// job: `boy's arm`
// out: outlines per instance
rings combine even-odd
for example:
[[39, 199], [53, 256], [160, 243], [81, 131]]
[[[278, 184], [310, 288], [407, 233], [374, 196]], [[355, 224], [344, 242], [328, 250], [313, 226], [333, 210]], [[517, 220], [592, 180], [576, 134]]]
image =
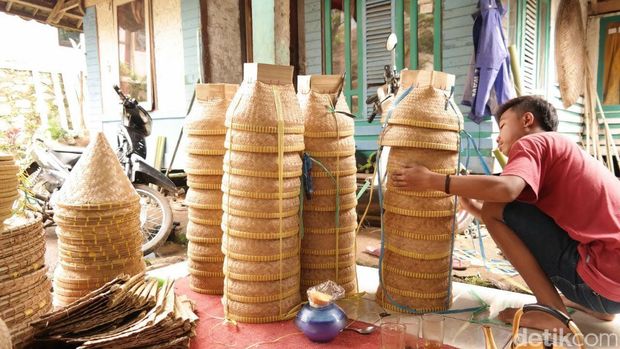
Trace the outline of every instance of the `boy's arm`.
[[[497, 176], [470, 175], [466, 176], [450, 176], [449, 193], [469, 198], [492, 202], [511, 202], [515, 200], [526, 186], [526, 182], [521, 178], [517, 176]], [[390, 180], [393, 186], [404, 189], [417, 191], [422, 190], [428, 190], [445, 191], [446, 185], [446, 175], [435, 173], [423, 166], [415, 164], [411, 165], [392, 172]]]

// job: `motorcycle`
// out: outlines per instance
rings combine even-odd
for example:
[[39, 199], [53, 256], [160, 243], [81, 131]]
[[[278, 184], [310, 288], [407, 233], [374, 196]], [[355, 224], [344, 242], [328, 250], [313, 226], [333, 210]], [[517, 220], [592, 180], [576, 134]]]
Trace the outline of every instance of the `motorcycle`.
[[[142, 250], [145, 255], [152, 252], [165, 242], [172, 230], [173, 225], [172, 210], [169, 202], [165, 195], [151, 186], [154, 185], [169, 193], [175, 194], [177, 189], [174, 183], [159, 171], [146, 163], [147, 148], [146, 139], [151, 133], [152, 119], [146, 110], [140, 106], [134, 98], [125, 96], [118, 86], [113, 86], [123, 105], [122, 121], [117, 132], [117, 147], [116, 152], [120, 163], [139, 196], [141, 205], [140, 218], [143, 239]], [[71, 148], [63, 149], [53, 149], [37, 137], [27, 152], [31, 162], [25, 171], [25, 175], [23, 188], [27, 195], [36, 201], [34, 208], [42, 214], [46, 226], [53, 225], [53, 208], [54, 196], [68, 177], [71, 170], [82, 155], [82, 149]]]
[[[368, 84], [368, 87], [378, 87], [377, 92], [366, 99], [366, 104], [373, 107], [371, 114], [366, 120], [371, 124], [377, 116], [381, 116], [381, 122], [384, 123], [394, 98], [397, 94], [400, 87], [400, 75], [395, 65], [395, 50], [397, 43], [397, 38], [395, 34], [391, 33], [386, 42], [386, 49], [392, 54], [392, 65], [384, 65], [383, 83], [377, 84]], [[455, 229], [457, 233], [463, 233], [472, 223], [475, 217], [459, 205], [456, 215], [456, 225]], [[389, 147], [384, 147], [379, 160], [379, 165], [385, 177], [387, 167], [387, 162], [389, 155]], [[468, 173], [461, 164], [459, 173], [463, 175]], [[372, 167], [377, 166], [376, 162]], [[387, 183], [383, 179], [382, 183]]]

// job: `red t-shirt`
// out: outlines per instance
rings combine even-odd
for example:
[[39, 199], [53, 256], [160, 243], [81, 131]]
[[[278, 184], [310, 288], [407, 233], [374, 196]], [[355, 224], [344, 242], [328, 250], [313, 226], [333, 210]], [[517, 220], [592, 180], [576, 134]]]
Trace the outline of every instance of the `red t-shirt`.
[[502, 174], [520, 176], [527, 184], [517, 200], [533, 204], [550, 217], [574, 239], [579, 243], [577, 247], [580, 257], [577, 267], [578, 274], [594, 291], [611, 300], [620, 303], [620, 181], [601, 163], [585, 152], [569, 139], [555, 132], [542, 132], [523, 137], [513, 144], [509, 153], [509, 161]]

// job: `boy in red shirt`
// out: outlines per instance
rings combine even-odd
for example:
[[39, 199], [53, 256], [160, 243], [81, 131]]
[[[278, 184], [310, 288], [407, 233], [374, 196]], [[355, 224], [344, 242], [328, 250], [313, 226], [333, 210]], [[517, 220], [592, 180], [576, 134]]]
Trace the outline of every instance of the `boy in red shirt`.
[[[620, 181], [599, 162], [579, 148], [575, 143], [556, 132], [558, 121], [554, 107], [542, 98], [531, 96], [514, 98], [501, 106], [497, 112], [500, 132], [497, 142], [501, 151], [510, 158], [501, 176], [467, 176], [453, 177], [435, 173], [422, 166], [414, 164], [393, 172], [390, 179], [393, 186], [411, 190], [439, 190], [460, 196], [464, 207], [482, 218], [490, 234], [504, 254], [521, 275], [532, 291], [538, 302], [566, 312], [566, 306], [574, 307], [603, 320], [612, 320], [620, 311]], [[523, 326], [550, 329], [558, 327], [557, 321], [542, 313], [533, 313], [523, 318]], [[500, 319], [510, 323], [516, 309], [508, 307], [499, 314]], [[473, 199], [484, 201], [482, 207]], [[555, 288], [562, 292], [563, 299]]]

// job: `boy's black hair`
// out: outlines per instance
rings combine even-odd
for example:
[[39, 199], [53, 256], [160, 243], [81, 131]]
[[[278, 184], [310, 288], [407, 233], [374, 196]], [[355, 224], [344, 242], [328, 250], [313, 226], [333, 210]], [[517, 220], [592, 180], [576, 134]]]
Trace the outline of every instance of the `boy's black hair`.
[[531, 112], [534, 116], [541, 128], [545, 131], [556, 131], [558, 126], [558, 119], [555, 107], [544, 99], [537, 96], [521, 96], [510, 100], [500, 106], [495, 113], [497, 122], [499, 123], [500, 116], [509, 109], [513, 109], [520, 116], [526, 112]]

